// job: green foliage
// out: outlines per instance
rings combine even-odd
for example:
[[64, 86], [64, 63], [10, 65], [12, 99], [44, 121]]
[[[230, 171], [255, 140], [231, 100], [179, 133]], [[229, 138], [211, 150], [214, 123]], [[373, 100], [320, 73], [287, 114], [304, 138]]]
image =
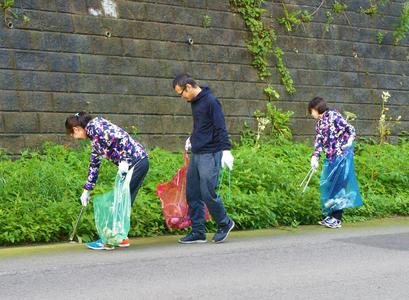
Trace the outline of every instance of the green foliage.
[[[89, 148], [84, 148], [80, 151], [54, 145], [46, 145], [43, 153], [26, 151], [18, 161], [11, 161], [4, 156], [0, 162], [0, 229], [0, 245], [6, 245], [67, 240], [81, 207], [79, 200], [83, 182], [87, 175]], [[222, 186], [221, 193], [229, 213], [236, 222], [238, 229], [250, 229], [267, 228], [280, 225], [297, 226], [301, 224], [315, 224], [321, 215], [319, 196], [319, 176], [314, 176], [307, 190], [302, 196], [298, 186], [309, 169], [309, 158], [313, 149], [307, 145], [281, 139], [262, 144], [258, 148], [243, 145], [233, 150], [235, 158], [235, 167], [232, 176], [232, 198], [227, 197], [227, 180]], [[409, 181], [407, 174], [409, 167], [409, 142], [403, 141], [398, 145], [383, 144], [379, 145], [358, 144], [356, 152], [356, 169], [365, 205], [361, 208], [347, 211], [346, 218], [351, 221], [395, 215], [409, 215], [409, 193], [407, 188]], [[154, 236], [178, 232], [166, 228], [163, 218], [159, 199], [156, 195], [156, 187], [158, 183], [170, 180], [177, 170], [183, 163], [183, 156], [154, 148], [150, 153], [150, 170], [133, 206], [130, 236]], [[101, 170], [95, 194], [106, 192], [112, 188], [116, 171], [115, 166], [104, 160]], [[79, 226], [78, 237], [84, 242], [96, 237], [91, 200]], [[214, 222], [209, 222], [208, 229], [215, 230]]]
[[289, 94], [293, 94], [297, 91], [296, 90], [293, 85], [293, 80], [288, 70], [285, 66], [282, 56], [285, 53], [278, 47], [277, 46], [274, 50], [274, 54], [277, 60], [277, 67], [279, 72], [281, 76], [282, 83], [283, 83], [286, 89]]
[[361, 7], [360, 8], [360, 13], [363, 14], [367, 15], [372, 17], [379, 14], [379, 10], [380, 6], [387, 6], [385, 5], [389, 4], [390, 0], [370, 0], [369, 2], [369, 6], [365, 8]]
[[388, 116], [388, 113], [389, 109], [387, 106], [387, 102], [388, 102], [391, 95], [387, 92], [383, 91], [381, 98], [382, 99], [381, 106], [381, 110], [380, 117], [378, 123], [379, 140], [381, 144], [385, 142], [395, 126], [400, 123], [401, 116], [399, 116], [395, 119], [392, 119], [394, 118]]
[[298, 25], [302, 23], [306, 23], [311, 22], [312, 18], [311, 14], [308, 11], [304, 10], [298, 10], [290, 12], [288, 10], [284, 2], [282, 2], [283, 9], [284, 15], [282, 18], [278, 18], [278, 20], [279, 24], [284, 25], [288, 32], [294, 31], [293, 30], [296, 24], [297, 25]]
[[355, 113], [347, 111], [344, 111], [343, 114], [345, 115], [346, 119], [346, 121], [353, 121], [357, 119], [357, 115]]
[[269, 98], [269, 100], [275, 99], [279, 99], [280, 97], [279, 93], [275, 90], [273, 86], [269, 84], [265, 89], [264, 87], [264, 92]]
[[261, 16], [266, 11], [260, 7], [264, 1], [258, 0], [230, 0], [230, 4], [238, 11], [243, 18], [247, 28], [250, 30], [252, 37], [247, 46], [250, 52], [253, 56], [253, 60], [252, 64], [258, 71], [259, 76], [262, 80], [271, 76], [271, 74], [268, 68], [267, 57], [272, 49], [273, 43], [276, 39], [276, 35], [273, 29], [267, 27], [263, 24]]
[[[266, 11], [260, 7], [264, 1], [258, 0], [230, 0], [231, 6], [240, 13], [243, 18], [247, 28], [249, 29], [252, 35], [251, 40], [247, 42], [247, 47], [253, 56], [253, 60], [252, 64], [258, 71], [259, 78], [263, 80], [271, 76], [271, 73], [268, 67], [268, 54], [270, 54], [272, 50], [274, 41], [276, 40], [276, 35], [273, 29], [264, 25], [261, 16]], [[277, 59], [277, 67], [283, 83], [290, 94], [295, 93], [295, 89], [293, 87], [293, 81], [290, 74], [283, 63], [282, 56], [283, 52], [280, 48], [276, 47], [274, 53]], [[299, 17], [304, 20], [309, 19], [304, 11]]]
[[384, 34], [382, 32], [378, 32], [377, 35], [377, 42], [380, 46], [382, 43], [384, 38]]
[[234, 145], [234, 147], [246, 146], [253, 146], [255, 145], [256, 137], [256, 133], [255, 133], [247, 122], [244, 122], [243, 126], [240, 132], [240, 138], [239, 142], [235, 142]]
[[348, 17], [347, 16], [346, 12], [348, 8], [348, 5], [342, 2], [335, 1], [332, 6], [332, 11], [327, 11], [325, 15], [326, 15], [326, 22], [324, 28], [325, 32], [329, 32], [332, 24], [333, 24], [334, 20], [334, 15], [343, 14], [345, 17], [349, 25], [351, 25], [351, 24]]
[[[22, 17], [22, 24], [23, 26], [28, 24], [30, 22], [30, 18], [23, 12], [23, 13], [18, 14], [12, 10], [13, 5], [14, 7], [15, 1], [13, 0], [0, 0], [0, 9], [3, 9], [4, 13], [4, 21], [8, 24], [9, 24], [8, 17], [11, 16], [15, 19], [17, 20], [21, 18], [19, 17]], [[13, 26], [13, 25], [14, 24], [10, 23], [12, 25], [8, 25], [11, 29]]]
[[290, 125], [290, 119], [293, 114], [294, 113], [290, 111], [284, 112], [279, 109], [271, 103], [268, 103], [266, 107], [266, 112], [262, 112], [258, 110], [253, 114], [258, 120], [259, 126], [260, 128], [260, 121], [265, 119], [269, 121], [264, 123], [266, 125], [270, 124], [269, 132], [266, 135], [270, 140], [271, 138], [276, 139], [291, 139], [292, 135]]
[[378, 5], [376, 4], [371, 4], [369, 7], [365, 8], [361, 7], [360, 10], [361, 14], [364, 14], [369, 16], [373, 16], [378, 14]]
[[0, 8], [1, 8], [5, 10], [10, 9], [14, 4], [14, 0], [2, 0], [4, 1], [0, 2]]
[[[0, 204], [0, 245], [34, 242], [45, 242], [67, 240], [81, 207], [79, 199], [87, 174], [89, 155], [89, 148], [83, 148], [79, 150], [67, 149], [62, 146], [46, 145], [43, 153], [25, 151], [19, 160], [13, 161], [4, 158], [0, 162], [0, 195], [2, 200]], [[183, 161], [183, 158], [159, 149], [150, 152], [152, 168], [147, 176], [146, 183], [140, 192], [133, 208], [132, 220], [134, 225], [131, 230], [131, 234], [136, 235], [150, 236], [159, 234], [165, 231], [159, 203], [155, 193], [157, 183], [168, 180]], [[97, 186], [92, 195], [104, 193], [112, 189], [116, 173], [116, 167], [107, 161], [103, 161]], [[88, 241], [96, 237], [93, 215], [93, 208], [91, 203], [84, 215], [78, 230], [78, 237], [83, 241]], [[160, 167], [163, 163], [167, 168]]]
[[212, 17], [208, 15], [204, 15], [203, 17], [202, 24], [204, 28], [208, 28], [211, 24], [212, 20]]
[[333, 4], [332, 8], [333, 12], [337, 14], [345, 12], [347, 10], [348, 6], [347, 4], [341, 2], [335, 1]]
[[329, 32], [331, 24], [334, 22], [334, 18], [331, 12], [329, 11], [327, 11], [326, 14], [327, 20], [324, 28], [326, 32]]
[[409, 1], [406, 1], [403, 6], [402, 11], [399, 22], [399, 24], [395, 29], [393, 33], [394, 43], [396, 45], [398, 45], [402, 39], [404, 39], [409, 30]]
[[133, 125], [131, 126], [130, 126], [127, 128], [125, 128], [127, 132], [129, 132], [133, 138], [138, 139], [139, 133], [139, 131], [137, 127]]

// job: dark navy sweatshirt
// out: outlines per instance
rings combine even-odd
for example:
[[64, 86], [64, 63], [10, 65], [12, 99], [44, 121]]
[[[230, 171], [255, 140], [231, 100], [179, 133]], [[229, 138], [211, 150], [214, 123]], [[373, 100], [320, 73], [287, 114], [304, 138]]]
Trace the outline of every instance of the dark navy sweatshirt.
[[221, 105], [217, 98], [213, 95], [208, 87], [202, 87], [201, 91], [191, 103], [193, 119], [193, 131], [190, 139], [192, 147], [191, 149], [192, 153], [200, 154], [207, 153], [213, 153], [224, 150], [231, 150], [231, 145], [225, 123], [224, 116]]

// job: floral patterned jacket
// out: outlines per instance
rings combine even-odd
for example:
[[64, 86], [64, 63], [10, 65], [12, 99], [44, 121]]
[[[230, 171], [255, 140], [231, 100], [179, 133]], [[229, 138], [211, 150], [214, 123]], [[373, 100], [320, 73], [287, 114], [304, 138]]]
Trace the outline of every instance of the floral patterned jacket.
[[119, 127], [113, 124], [107, 120], [101, 117], [96, 117], [90, 121], [85, 128], [87, 136], [91, 139], [91, 152], [89, 169], [87, 182], [83, 185], [84, 189], [91, 190], [94, 188], [97, 180], [101, 161], [103, 157], [108, 159], [117, 165], [122, 161], [126, 161], [130, 165], [148, 156], [148, 155], [144, 147], [133, 139], [129, 134]]
[[343, 151], [342, 146], [346, 144], [351, 136], [354, 138], [356, 136], [354, 127], [349, 124], [343, 117], [339, 112], [332, 110], [328, 110], [323, 114], [317, 122], [316, 127], [315, 150], [313, 156], [319, 157], [321, 152], [323, 151], [326, 153], [326, 157], [331, 161], [335, 159], [338, 156], [342, 155]]

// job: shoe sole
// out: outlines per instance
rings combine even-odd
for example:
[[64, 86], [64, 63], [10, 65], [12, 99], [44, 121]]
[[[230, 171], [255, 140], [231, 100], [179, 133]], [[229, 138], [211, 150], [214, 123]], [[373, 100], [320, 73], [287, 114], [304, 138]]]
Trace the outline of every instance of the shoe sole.
[[126, 248], [130, 246], [130, 244], [126, 244], [124, 245], [118, 245], [118, 247], [122, 248]]
[[200, 244], [208, 242], [206, 241], [208, 240], [203, 240], [187, 241], [183, 241], [179, 240], [178, 242], [182, 244], [193, 244], [197, 243]]
[[233, 228], [235, 227], [235, 222], [233, 221], [232, 220], [233, 224], [231, 228], [230, 228], [226, 235], [222, 240], [218, 241], [212, 240], [213, 243], [221, 243], [225, 241]]
[[110, 251], [115, 249], [115, 247], [109, 247], [111, 248], [106, 247], [100, 248], [92, 247], [87, 245], [86, 247], [89, 249], [94, 250], [105, 250]]
[[326, 225], [328, 224], [324, 225], [328, 228], [333, 229], [337, 229], [342, 227], [342, 225], [338, 225], [332, 226], [334, 225]]

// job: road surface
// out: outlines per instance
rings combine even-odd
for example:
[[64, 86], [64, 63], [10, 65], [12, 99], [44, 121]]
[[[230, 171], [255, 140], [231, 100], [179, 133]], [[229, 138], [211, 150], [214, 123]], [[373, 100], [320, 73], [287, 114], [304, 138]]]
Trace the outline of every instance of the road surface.
[[177, 237], [170, 237], [133, 240], [130, 248], [111, 251], [95, 251], [84, 249], [84, 245], [58, 244], [43, 246], [0, 249], [0, 299], [177, 299], [389, 299], [409, 299], [409, 219], [395, 219], [345, 226], [340, 230], [327, 229], [317, 226], [308, 226], [297, 229], [279, 229], [248, 232], [233, 232], [229, 240], [223, 244], [180, 245], [176, 243]]

